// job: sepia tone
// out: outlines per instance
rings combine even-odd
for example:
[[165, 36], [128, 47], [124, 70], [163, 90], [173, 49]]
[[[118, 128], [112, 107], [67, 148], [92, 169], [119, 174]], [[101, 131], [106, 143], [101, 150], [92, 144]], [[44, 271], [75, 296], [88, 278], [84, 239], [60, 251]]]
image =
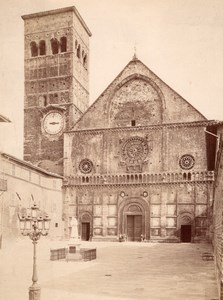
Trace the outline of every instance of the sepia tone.
[[44, 195], [44, 201], [39, 200], [38, 204], [43, 211], [52, 212], [49, 238], [70, 241], [72, 229], [71, 222], [74, 216], [78, 222], [78, 232], [81, 240], [92, 242], [199, 243], [212, 244], [219, 298], [223, 300], [222, 278], [222, 199], [222, 140], [223, 122], [208, 119], [153, 72], [134, 53], [132, 59], [93, 103], [89, 106], [89, 39], [91, 32], [74, 6], [21, 16], [24, 20], [25, 68], [24, 128], [24, 161], [2, 152], [2, 190], [6, 194], [1, 217], [1, 238], [16, 237], [20, 234], [17, 219], [17, 214], [32, 204], [31, 194], [37, 199]]

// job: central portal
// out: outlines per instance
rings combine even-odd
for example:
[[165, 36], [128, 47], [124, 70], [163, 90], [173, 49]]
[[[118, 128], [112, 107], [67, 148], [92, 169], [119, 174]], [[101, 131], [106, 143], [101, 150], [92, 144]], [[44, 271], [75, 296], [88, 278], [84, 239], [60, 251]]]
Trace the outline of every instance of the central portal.
[[128, 240], [131, 241], [141, 241], [142, 229], [142, 215], [127, 215], [127, 232]]

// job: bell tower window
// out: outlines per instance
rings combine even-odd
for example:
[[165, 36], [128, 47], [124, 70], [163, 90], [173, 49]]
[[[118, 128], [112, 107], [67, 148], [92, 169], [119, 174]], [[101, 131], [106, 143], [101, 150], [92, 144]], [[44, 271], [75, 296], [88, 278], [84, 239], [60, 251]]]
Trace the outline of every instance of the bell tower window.
[[44, 40], [41, 40], [39, 43], [39, 54], [42, 55], [46, 55], [46, 44]]
[[67, 38], [65, 37], [61, 37], [60, 41], [61, 51], [62, 52], [67, 52]]
[[38, 47], [36, 43], [37, 42], [32, 41], [34, 42], [31, 42], [30, 46], [31, 50], [31, 56], [34, 57], [38, 56]]
[[52, 38], [54, 39], [51, 39], [51, 45], [52, 53], [54, 54], [58, 54], [59, 50], [59, 43], [57, 39], [56, 38]]

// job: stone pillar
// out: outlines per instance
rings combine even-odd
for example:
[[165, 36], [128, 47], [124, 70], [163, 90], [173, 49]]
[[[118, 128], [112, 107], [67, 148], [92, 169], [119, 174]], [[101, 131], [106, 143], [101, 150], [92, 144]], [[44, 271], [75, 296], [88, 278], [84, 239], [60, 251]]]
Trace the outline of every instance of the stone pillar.
[[162, 192], [160, 196], [161, 200], [161, 213], [160, 211], [161, 218], [160, 222], [161, 230], [161, 237], [164, 238], [166, 237], [166, 203], [168, 194], [166, 192]]

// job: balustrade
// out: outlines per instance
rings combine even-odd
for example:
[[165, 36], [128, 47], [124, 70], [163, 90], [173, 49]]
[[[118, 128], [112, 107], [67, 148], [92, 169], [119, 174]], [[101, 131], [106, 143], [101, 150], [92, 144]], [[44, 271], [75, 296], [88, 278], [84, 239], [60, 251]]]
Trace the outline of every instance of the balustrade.
[[214, 181], [214, 171], [203, 171], [201, 172], [177, 172], [173, 173], [167, 172], [154, 174], [148, 173], [140, 174], [142, 173], [137, 173], [113, 175], [109, 174], [110, 175], [88, 175], [76, 176], [67, 178], [67, 184], [72, 185], [104, 185], [139, 184], [147, 184], [170, 183], [194, 182], [210, 182]]

